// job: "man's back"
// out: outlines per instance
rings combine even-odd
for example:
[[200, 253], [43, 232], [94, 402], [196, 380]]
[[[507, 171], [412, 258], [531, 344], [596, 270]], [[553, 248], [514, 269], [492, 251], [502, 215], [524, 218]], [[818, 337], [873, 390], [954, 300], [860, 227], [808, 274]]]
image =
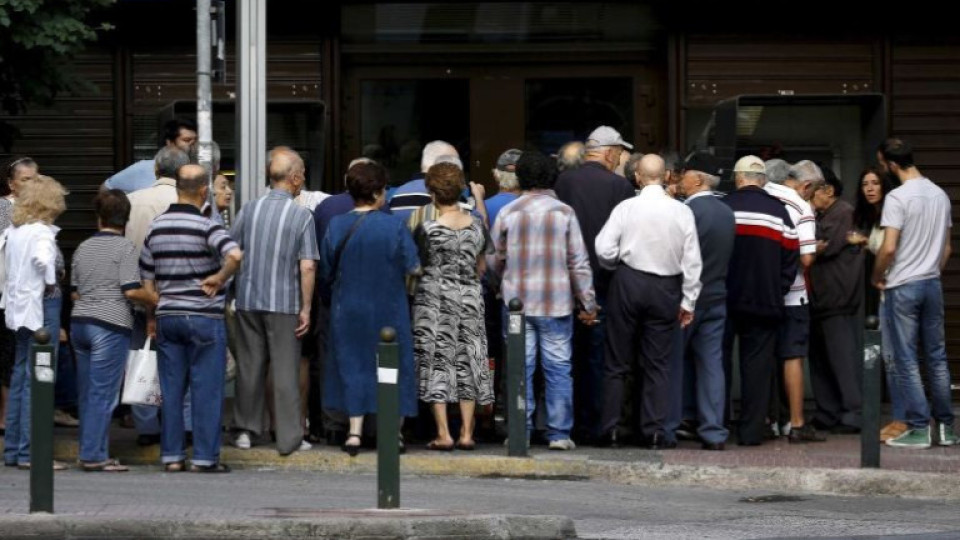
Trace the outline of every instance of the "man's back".
[[952, 225], [950, 200], [944, 191], [927, 178], [916, 178], [908, 181], [888, 194], [884, 202], [881, 226], [885, 228], [890, 227], [901, 231], [895, 257], [887, 276], [886, 287], [890, 288], [916, 281], [938, 277], [940, 273], [940, 264], [948, 230]]
[[733, 252], [736, 233], [736, 225], [733, 211], [721, 199], [711, 192], [704, 192], [687, 199], [686, 203], [694, 214], [703, 264], [701, 279], [703, 286], [698, 302], [698, 307], [706, 306], [725, 299], [727, 294], [726, 281], [730, 258]]
[[150, 187], [136, 191], [128, 196], [131, 207], [130, 216], [125, 231], [125, 235], [134, 245], [138, 251], [142, 248], [147, 232], [155, 218], [167, 211], [171, 205], [178, 201], [175, 180], [168, 178], [160, 178]]
[[388, 203], [391, 213], [398, 217], [405, 222], [416, 209], [432, 202], [430, 194], [425, 185], [425, 181], [422, 174], [396, 189]]
[[[800, 255], [815, 255], [817, 241], [815, 216], [809, 203], [801, 198], [795, 189], [779, 184], [768, 182], [763, 189], [783, 203], [797, 232], [799, 251]], [[797, 275], [785, 300], [786, 306], [798, 306], [808, 304], [806, 279], [802, 265], [798, 265]]]
[[237, 306], [238, 310], [274, 313], [298, 314], [300, 309], [299, 260], [318, 260], [319, 253], [312, 213], [296, 203], [290, 193], [274, 188], [262, 197], [245, 205], [237, 217], [232, 234], [246, 254], [237, 278]]
[[559, 176], [555, 188], [558, 198], [572, 208], [576, 214], [585, 242], [598, 291], [605, 291], [609, 276], [600, 266], [596, 256], [594, 244], [597, 235], [603, 227], [615, 207], [621, 202], [634, 196], [636, 190], [627, 180], [607, 170], [602, 164], [595, 162], [588, 162], [579, 168], [566, 171]]

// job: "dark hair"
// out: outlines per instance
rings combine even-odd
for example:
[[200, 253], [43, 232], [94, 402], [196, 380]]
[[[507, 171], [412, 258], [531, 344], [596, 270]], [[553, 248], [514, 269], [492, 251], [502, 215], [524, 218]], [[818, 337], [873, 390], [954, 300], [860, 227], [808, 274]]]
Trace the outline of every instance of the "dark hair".
[[178, 192], [182, 192], [193, 195], [198, 193], [201, 188], [208, 185], [208, 174], [205, 168], [199, 165], [193, 164], [187, 164], [178, 168], [176, 175], [176, 188]]
[[520, 186], [521, 190], [544, 189], [551, 189], [555, 182], [555, 167], [554, 162], [538, 151], [524, 151], [516, 165], [516, 173]]
[[[859, 229], [863, 231], [870, 231], [879, 222], [885, 198], [890, 191], [897, 188], [890, 175], [882, 173], [878, 168], [870, 166], [866, 168], [859, 174], [858, 178], [856, 204], [854, 214], [854, 225]], [[882, 193], [881, 200], [877, 206], [869, 203], [863, 193], [862, 184], [864, 177], [868, 174], [873, 174], [879, 179]]]
[[821, 162], [815, 162], [820, 169], [824, 179], [824, 186], [831, 186], [834, 190], [834, 196], [838, 197], [842, 196], [844, 190], [844, 186], [832, 168]]
[[447, 205], [457, 203], [464, 186], [464, 173], [458, 166], [452, 163], [444, 162], [435, 164], [429, 168], [425, 176], [425, 183], [427, 188], [433, 195], [437, 204]]
[[131, 209], [131, 205], [126, 195], [122, 190], [116, 189], [111, 189], [99, 193], [94, 200], [94, 210], [100, 221], [103, 226], [118, 228], [124, 228], [128, 222]]
[[196, 122], [187, 118], [176, 118], [166, 122], [164, 125], [163, 130], [164, 143], [173, 142], [179, 137], [181, 129], [186, 129], [195, 132], [198, 130]]
[[898, 138], [889, 138], [878, 147], [878, 151], [882, 156], [885, 161], [897, 164], [901, 169], [905, 169], [914, 166], [913, 148], [910, 144]]
[[9, 184], [13, 179], [16, 168], [21, 166], [34, 167], [38, 167], [37, 163], [32, 158], [25, 156], [13, 156], [5, 162], [2, 168], [2, 182], [0, 182], [0, 196], [6, 196], [10, 194], [11, 190]]
[[359, 163], [351, 167], [347, 173], [346, 183], [349, 192], [356, 204], [367, 203], [373, 203], [376, 199], [376, 195], [382, 191], [386, 186], [388, 182], [388, 177], [386, 169], [378, 163]]

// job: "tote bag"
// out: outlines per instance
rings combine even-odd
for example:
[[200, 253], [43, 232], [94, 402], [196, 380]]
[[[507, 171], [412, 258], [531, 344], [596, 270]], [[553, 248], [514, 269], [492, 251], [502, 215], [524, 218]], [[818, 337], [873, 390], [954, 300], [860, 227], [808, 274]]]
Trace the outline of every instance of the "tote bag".
[[127, 364], [121, 403], [134, 405], [161, 406], [162, 399], [158, 373], [156, 352], [150, 349], [152, 339], [148, 338], [142, 349], [130, 351]]

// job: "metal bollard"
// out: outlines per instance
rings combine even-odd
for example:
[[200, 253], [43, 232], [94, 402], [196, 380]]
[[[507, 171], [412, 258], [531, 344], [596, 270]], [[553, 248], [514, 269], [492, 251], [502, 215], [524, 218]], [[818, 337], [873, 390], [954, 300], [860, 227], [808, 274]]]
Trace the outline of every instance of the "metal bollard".
[[378, 497], [378, 509], [400, 508], [399, 458], [399, 417], [398, 413], [399, 405], [398, 378], [399, 354], [395, 328], [385, 326], [380, 333], [381, 343], [379, 344], [377, 357], [378, 373], [377, 453]]
[[527, 447], [526, 386], [525, 319], [522, 300], [515, 298], [509, 301], [509, 310], [505, 361], [507, 373], [508, 449], [508, 456], [515, 457], [528, 457]]
[[880, 443], [879, 439], [881, 398], [882, 361], [881, 340], [879, 328], [879, 319], [875, 316], [870, 316], [865, 319], [866, 328], [864, 343], [862, 402], [861, 448], [861, 468], [880, 468]]
[[56, 365], [54, 350], [49, 332], [42, 328], [34, 333], [34, 343], [30, 349], [31, 375], [31, 424], [30, 513], [38, 512], [53, 513], [53, 491], [54, 487], [53, 470], [53, 428], [54, 396]]

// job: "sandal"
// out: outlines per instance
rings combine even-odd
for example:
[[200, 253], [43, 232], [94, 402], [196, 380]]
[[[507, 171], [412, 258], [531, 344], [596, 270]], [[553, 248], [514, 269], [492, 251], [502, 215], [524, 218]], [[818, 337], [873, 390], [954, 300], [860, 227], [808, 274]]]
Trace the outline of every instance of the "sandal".
[[[349, 433], [345, 441], [341, 446], [341, 450], [347, 453], [352, 457], [356, 457], [359, 452], [362, 441], [360, 434]], [[359, 443], [353, 446], [346, 443], [355, 438]]]
[[80, 462], [80, 469], [85, 472], [126, 472], [130, 470], [129, 467], [123, 465], [116, 459], [109, 459], [102, 462]]
[[476, 443], [473, 441], [468, 442], [464, 442], [458, 441], [456, 444], [456, 449], [466, 451], [474, 451], [476, 447]]
[[[54, 460], [52, 464], [52, 469], [55, 471], [63, 471], [69, 469], [69, 467], [66, 463], [59, 461]], [[31, 463], [20, 463], [16, 465], [19, 470], [27, 471], [31, 469]]]
[[231, 472], [231, 468], [226, 464], [218, 462], [210, 465], [199, 465], [193, 464], [190, 468], [190, 472], [195, 473], [227, 473]]
[[437, 441], [438, 440], [433, 440], [426, 445], [427, 450], [436, 451], [448, 452], [453, 451], [455, 447], [454, 443], [447, 444], [443, 444]]
[[169, 462], [164, 465], [164, 471], [170, 473], [175, 473], [182, 472], [186, 469], [184, 461], [177, 461], [175, 462]]

